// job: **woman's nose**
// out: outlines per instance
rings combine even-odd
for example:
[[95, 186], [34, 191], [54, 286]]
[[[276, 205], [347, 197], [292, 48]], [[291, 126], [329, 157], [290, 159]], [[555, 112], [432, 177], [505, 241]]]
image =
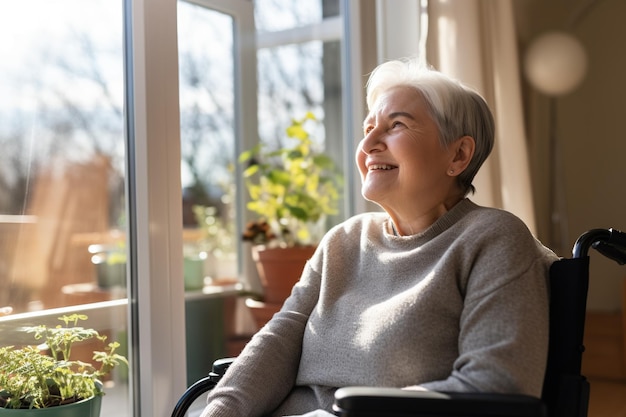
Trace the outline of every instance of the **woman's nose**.
[[364, 138], [362, 139], [360, 148], [363, 153], [368, 154], [384, 150], [385, 147], [384, 136], [378, 129], [374, 128], [367, 132]]

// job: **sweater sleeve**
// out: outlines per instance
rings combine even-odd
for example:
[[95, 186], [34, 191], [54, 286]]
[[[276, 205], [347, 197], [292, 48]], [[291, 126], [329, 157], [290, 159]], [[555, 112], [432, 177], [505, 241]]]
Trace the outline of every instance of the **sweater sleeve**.
[[219, 417], [260, 416], [265, 415], [277, 408], [293, 388], [298, 370], [304, 331], [310, 312], [315, 305], [319, 292], [319, 278], [307, 264], [300, 280], [280, 311], [254, 336], [231, 366], [226, 374], [218, 384], [207, 396], [207, 406], [202, 413], [201, 417]]
[[473, 260], [467, 281], [464, 305], [460, 320], [460, 330], [458, 342], [459, 354], [447, 379], [420, 384], [423, 389], [442, 391], [519, 393], [540, 397], [547, 358], [548, 334], [548, 283], [549, 265], [557, 258], [552, 252], [542, 246], [524, 230], [518, 230], [508, 227], [494, 234], [501, 237], [481, 242], [480, 238], [475, 239], [475, 246], [480, 248]]

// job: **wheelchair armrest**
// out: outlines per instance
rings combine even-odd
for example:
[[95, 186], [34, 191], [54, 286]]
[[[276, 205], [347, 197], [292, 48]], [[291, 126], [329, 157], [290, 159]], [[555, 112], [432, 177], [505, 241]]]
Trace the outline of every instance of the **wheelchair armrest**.
[[227, 370], [234, 361], [237, 358], [233, 357], [228, 357], [230, 358], [225, 358], [216, 360], [213, 364], [212, 367], [212, 372], [215, 374], [219, 375], [219, 377], [223, 376]]
[[209, 391], [215, 387], [221, 378], [235, 359], [236, 358], [226, 358], [217, 360], [213, 363], [212, 370], [209, 375], [199, 380], [190, 386], [181, 397], [177, 403], [170, 417], [184, 417], [192, 403], [202, 394]]
[[335, 394], [335, 403], [332, 410], [340, 417], [371, 417], [375, 416], [422, 417], [444, 416], [455, 417], [547, 417], [547, 412], [544, 403], [538, 398], [522, 395], [479, 393], [457, 393], [405, 390], [394, 388], [368, 387], [345, 387], [337, 390]]

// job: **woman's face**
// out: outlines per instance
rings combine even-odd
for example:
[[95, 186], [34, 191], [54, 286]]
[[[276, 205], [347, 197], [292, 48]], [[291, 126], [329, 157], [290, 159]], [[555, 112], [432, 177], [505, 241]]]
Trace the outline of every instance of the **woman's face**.
[[397, 211], [417, 209], [416, 204], [423, 208], [429, 209], [444, 202], [455, 183], [453, 177], [448, 174], [455, 152], [440, 146], [439, 133], [420, 94], [415, 89], [408, 87], [395, 87], [380, 96], [364, 122], [364, 138], [360, 143], [356, 153], [356, 162], [362, 178], [362, 193], [365, 198], [378, 204], [388, 211]]

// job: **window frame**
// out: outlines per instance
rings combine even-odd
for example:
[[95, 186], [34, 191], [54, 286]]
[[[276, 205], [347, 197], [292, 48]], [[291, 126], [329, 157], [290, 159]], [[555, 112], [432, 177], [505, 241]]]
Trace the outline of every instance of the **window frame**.
[[185, 358], [184, 309], [184, 293], [182, 279], [174, 279], [182, 270], [182, 256], [176, 248], [182, 248], [182, 236], [175, 231], [182, 217], [182, 208], [175, 201], [181, 201], [180, 170], [177, 49], [176, 40], [176, 3], [164, 0], [135, 0], [125, 0], [125, 74], [126, 78], [127, 194], [129, 268], [129, 310], [130, 334], [129, 353], [132, 370], [130, 374], [132, 406], [133, 415], [160, 415], [155, 411], [170, 408], [175, 394], [185, 385], [184, 376], [177, 367], [176, 358]]
[[[182, 237], [182, 196], [180, 172], [180, 125], [178, 81], [177, 4], [176, 0], [124, 0], [125, 42], [127, 134], [127, 207], [129, 231], [129, 303], [131, 378], [132, 413], [136, 416], [167, 416], [186, 387], [186, 361]], [[234, 17], [236, 119], [237, 153], [258, 142], [256, 100], [256, 50], [253, 5], [251, 0], [186, 0], [230, 15]], [[362, 74], [360, 4], [359, 0], [341, 0], [342, 16], [342, 76], [344, 88], [343, 103], [346, 109], [343, 123], [345, 155], [346, 216], [364, 210], [358, 203], [353, 156], [360, 137], [360, 126], [364, 115], [362, 79], [351, 74]], [[237, 219], [245, 220], [242, 192], [237, 192]], [[251, 262], [240, 253], [239, 267], [243, 274], [250, 273]], [[243, 184], [239, 167], [236, 174], [237, 184]]]
[[[186, 387], [185, 317], [182, 244], [182, 198], [180, 164], [180, 126], [178, 81], [177, 2], [170, 0], [125, 0], [126, 93], [127, 177], [130, 271], [129, 317], [131, 333], [130, 353], [132, 368], [131, 385], [133, 416], [167, 416]], [[242, 91], [256, 91], [254, 45], [247, 33], [253, 33], [253, 11], [251, 2], [241, 0], [192, 1], [197, 4], [232, 15], [236, 26], [235, 41], [236, 83], [237, 137], [249, 138], [256, 129], [256, 102], [241, 99]], [[239, 146], [247, 146], [246, 139]]]

